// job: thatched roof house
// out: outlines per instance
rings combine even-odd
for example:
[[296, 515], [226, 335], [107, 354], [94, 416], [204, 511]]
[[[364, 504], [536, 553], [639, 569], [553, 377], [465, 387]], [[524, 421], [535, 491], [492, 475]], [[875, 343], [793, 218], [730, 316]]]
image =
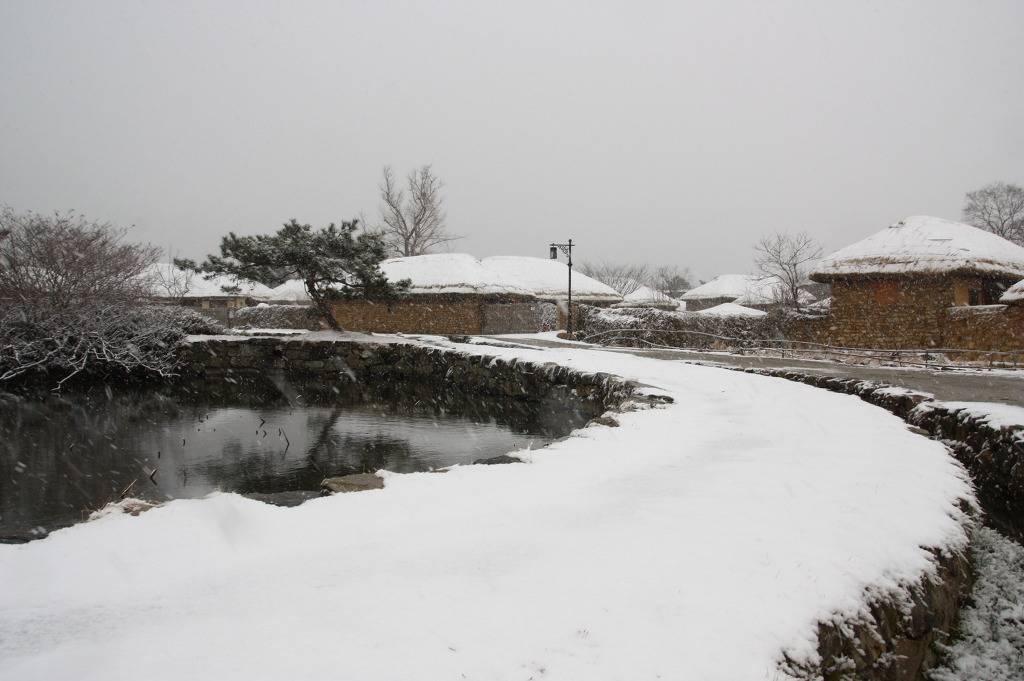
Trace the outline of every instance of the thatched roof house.
[[680, 298], [685, 302], [687, 311], [698, 311], [726, 303], [734, 302], [746, 293], [753, 282], [757, 281], [757, 277], [744, 274], [723, 274], [684, 293]]
[[968, 225], [930, 216], [911, 216], [825, 257], [811, 274], [812, 280], [831, 284], [832, 299], [829, 320], [830, 340], [834, 343], [867, 347], [926, 349], [940, 347], [949, 341], [950, 309], [995, 304], [1009, 287], [1024, 276], [1024, 249], [998, 236]]
[[929, 216], [910, 216], [864, 239], [830, 254], [819, 263], [811, 278], [820, 282], [863, 277], [903, 277], [911, 275], [970, 275], [1017, 280], [1024, 277], [1024, 249], [996, 235], [969, 225]]
[[662, 292], [641, 284], [633, 291], [623, 296], [623, 302], [615, 304], [615, 307], [644, 307], [668, 310], [676, 310], [680, 308], [681, 303]]
[[[560, 325], [558, 308], [550, 303], [562, 303], [568, 298], [568, 270], [565, 264], [545, 259], [519, 256], [501, 256], [479, 259], [467, 254], [450, 253], [394, 258], [383, 261], [379, 267], [390, 281], [410, 280], [409, 294], [390, 300], [353, 300], [339, 301], [333, 305], [335, 315], [343, 327], [353, 330], [385, 332], [463, 334], [527, 332], [551, 329]], [[574, 271], [572, 279], [572, 302], [605, 305], [621, 301], [622, 297], [607, 285]], [[282, 295], [298, 294], [298, 291], [281, 291]]]

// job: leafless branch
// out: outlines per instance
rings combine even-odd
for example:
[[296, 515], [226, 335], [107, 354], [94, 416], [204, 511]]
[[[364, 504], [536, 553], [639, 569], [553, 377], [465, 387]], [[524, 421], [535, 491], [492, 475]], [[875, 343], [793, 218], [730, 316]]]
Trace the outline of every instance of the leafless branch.
[[777, 289], [778, 303], [800, 310], [800, 287], [807, 277], [809, 264], [821, 256], [821, 246], [804, 231], [794, 235], [779, 233], [762, 238], [755, 247], [756, 254], [755, 261], [762, 275], [776, 278], [780, 284]]
[[383, 235], [392, 251], [401, 256], [422, 255], [441, 245], [462, 238], [448, 234], [446, 227], [446, 214], [444, 210], [443, 183], [434, 174], [430, 165], [425, 165], [408, 173], [404, 189], [400, 186], [390, 166], [384, 167], [379, 188], [381, 200], [380, 211], [381, 222], [377, 228]]
[[967, 194], [963, 211], [963, 220], [979, 228], [984, 229], [1024, 247], [1024, 189], [1019, 186], [1002, 182], [995, 182]]
[[579, 266], [580, 272], [606, 284], [625, 297], [634, 292], [642, 285], [646, 285], [649, 279], [648, 265], [640, 264], [620, 264], [605, 262], [599, 263], [584, 263]]

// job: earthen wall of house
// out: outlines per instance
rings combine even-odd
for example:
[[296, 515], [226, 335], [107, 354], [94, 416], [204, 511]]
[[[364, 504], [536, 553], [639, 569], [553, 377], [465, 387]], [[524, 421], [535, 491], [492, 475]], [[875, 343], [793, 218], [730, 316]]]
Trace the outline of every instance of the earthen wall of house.
[[332, 312], [341, 326], [350, 331], [385, 333], [417, 333], [447, 335], [456, 334], [509, 333], [526, 333], [540, 330], [541, 318], [541, 302], [521, 296], [484, 296], [472, 294], [416, 294], [388, 300], [342, 300], [332, 304]]
[[[1005, 362], [1024, 362], [1024, 305], [984, 305], [985, 306], [953, 307], [948, 309], [944, 343], [948, 348], [964, 348], [978, 352], [964, 354], [963, 359]], [[1001, 353], [1012, 353], [1007, 356]]]
[[946, 276], [860, 277], [833, 281], [831, 307], [827, 317], [793, 325], [794, 339], [840, 346], [885, 349], [965, 348], [974, 349], [989, 345], [1020, 347], [1021, 331], [1015, 329], [1020, 317], [1000, 306], [1002, 313], [983, 315], [960, 311], [978, 308], [977, 302], [991, 302], [994, 292], [1007, 284], [997, 279], [965, 275]]

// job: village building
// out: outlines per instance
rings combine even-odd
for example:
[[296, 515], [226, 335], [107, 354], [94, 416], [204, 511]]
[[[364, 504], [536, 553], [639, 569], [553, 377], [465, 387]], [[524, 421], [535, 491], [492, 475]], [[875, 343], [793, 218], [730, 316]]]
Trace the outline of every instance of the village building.
[[[381, 269], [390, 281], [410, 280], [411, 286], [407, 293], [391, 299], [362, 299], [342, 300], [332, 303], [332, 310], [341, 327], [355, 331], [390, 333], [472, 334], [528, 333], [564, 327], [568, 289], [568, 270], [565, 264], [545, 259], [516, 256], [501, 256], [479, 259], [467, 254], [453, 253], [394, 258], [381, 262]], [[609, 287], [587, 276], [574, 272], [572, 287], [573, 304], [609, 305], [621, 301], [622, 297]]]
[[681, 306], [681, 301], [676, 300], [664, 293], [642, 284], [633, 291], [623, 296], [622, 302], [614, 304], [613, 307], [620, 308], [652, 308], [670, 311], [678, 310]]
[[746, 293], [752, 282], [756, 281], [758, 277], [742, 274], [723, 274], [684, 293], [681, 298], [686, 304], [686, 311], [698, 311], [714, 307], [721, 304], [734, 302]]
[[207, 275], [182, 269], [170, 263], [157, 263], [146, 269], [143, 275], [151, 292], [153, 302], [190, 308], [231, 327], [235, 311], [266, 298], [271, 290], [262, 284], [220, 275]]
[[830, 310], [817, 334], [817, 340], [831, 344], [866, 348], [907, 349], [953, 348], [979, 350], [1024, 350], [1024, 316], [998, 303], [1009, 287], [1024, 277], [1024, 249], [998, 236], [971, 226], [929, 216], [912, 216], [824, 258], [811, 274], [813, 280], [831, 285]]

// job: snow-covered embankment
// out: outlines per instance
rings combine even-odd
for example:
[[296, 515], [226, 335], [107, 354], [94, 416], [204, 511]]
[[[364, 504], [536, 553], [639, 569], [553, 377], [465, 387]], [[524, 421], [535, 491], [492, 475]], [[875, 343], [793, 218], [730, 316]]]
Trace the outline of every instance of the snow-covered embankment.
[[939, 571], [936, 554], [965, 551], [967, 539], [962, 503], [973, 498], [964, 472], [940, 444], [910, 432], [899, 418], [852, 398], [773, 378], [610, 353], [458, 345], [450, 349], [529, 362], [557, 362], [585, 372], [606, 371], [642, 382], [675, 402], [620, 414], [618, 428], [595, 424], [539, 452], [520, 453], [528, 465], [459, 467], [446, 474], [388, 475], [384, 490], [330, 497], [285, 510], [224, 493], [204, 500], [174, 502], [136, 517], [109, 516], [26, 545], [0, 548], [0, 679], [121, 678], [145, 670], [146, 678], [571, 679], [633, 678], [740, 679], [783, 678], [782, 658], [813, 667], [818, 661], [820, 623], [866, 617], [868, 598], [893, 598]]

